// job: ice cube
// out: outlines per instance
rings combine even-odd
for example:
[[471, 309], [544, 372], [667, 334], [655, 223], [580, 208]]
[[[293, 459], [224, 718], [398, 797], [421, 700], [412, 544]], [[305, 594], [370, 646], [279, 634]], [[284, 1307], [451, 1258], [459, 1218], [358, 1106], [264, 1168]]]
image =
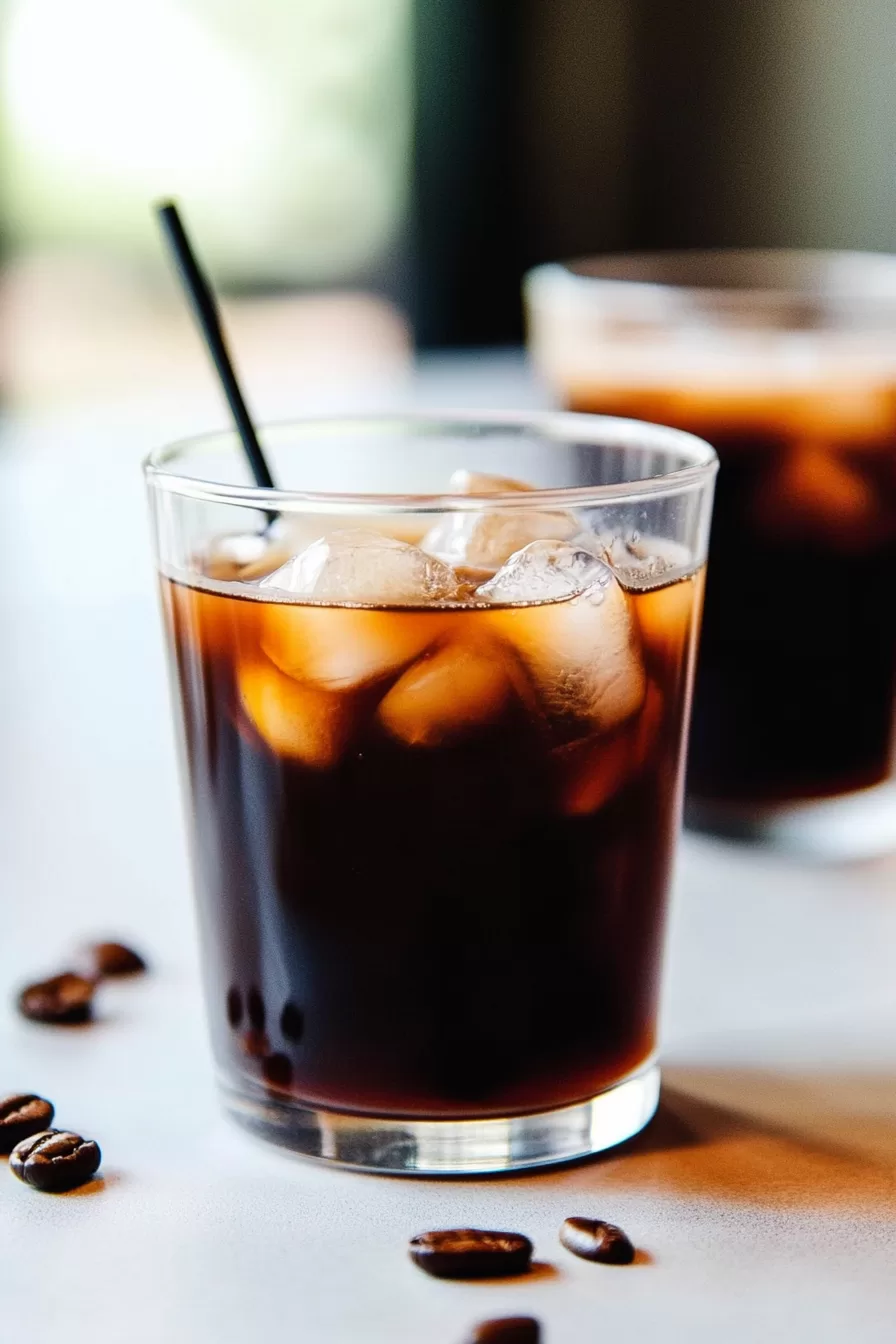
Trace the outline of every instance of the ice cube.
[[559, 747], [552, 753], [559, 773], [560, 787], [559, 799], [561, 811], [567, 815], [589, 815], [609, 801], [647, 765], [661, 727], [664, 711], [664, 698], [658, 686], [652, 680], [647, 686], [645, 697], [639, 713], [606, 735], [597, 735]]
[[[239, 580], [244, 570], [254, 567], [268, 555], [271, 549], [263, 534], [259, 533], [225, 535], [215, 538], [209, 545], [202, 559], [203, 572], [209, 577], [220, 580]], [[270, 566], [267, 572], [276, 567], [276, 559]]]
[[297, 760], [312, 768], [325, 768], [337, 762], [346, 747], [352, 725], [352, 707], [349, 697], [316, 687], [298, 683], [266, 661], [251, 661], [239, 667], [238, 681], [241, 703], [254, 728], [279, 756]]
[[315, 533], [308, 535], [310, 520], [304, 517], [281, 517], [273, 520], [262, 530], [220, 535], [210, 540], [199, 559], [202, 572], [211, 578], [221, 581], [249, 582], [263, 578], [283, 564], [302, 541], [311, 541]]
[[285, 674], [301, 681], [312, 682], [333, 690], [349, 689], [388, 677], [406, 667], [440, 636], [452, 613], [436, 608], [429, 611], [380, 611], [343, 607], [327, 607], [285, 602], [257, 603], [261, 611], [261, 644], [268, 657]]
[[674, 578], [688, 575], [694, 568], [692, 556], [688, 548], [672, 540], [632, 533], [593, 537], [589, 540], [580, 538], [586, 546], [602, 556], [618, 577], [630, 588], [645, 588], [654, 586], [661, 581], [671, 582]]
[[837, 452], [823, 441], [803, 440], [782, 453], [768, 470], [755, 495], [752, 510], [754, 520], [762, 531], [776, 538], [786, 538], [791, 545], [798, 541], [811, 540], [823, 546], [846, 551], [873, 547], [892, 532], [891, 515], [883, 494], [875, 489], [859, 456]]
[[570, 739], [598, 729], [606, 732], [639, 710], [645, 694], [645, 675], [638, 632], [628, 597], [607, 566], [588, 551], [574, 544], [538, 541], [518, 552], [476, 595], [493, 603], [533, 603], [528, 606], [502, 606], [491, 617], [497, 630], [515, 648], [535, 683], [535, 690], [557, 730]]
[[[573, 514], [563, 511], [542, 511], [521, 508], [517, 510], [492, 509], [468, 513], [446, 513], [426, 534], [421, 544], [423, 549], [451, 564], [494, 572], [514, 553], [532, 541], [543, 539], [567, 540], [580, 530], [580, 524]], [[463, 469], [452, 474], [450, 484], [453, 492], [473, 495], [490, 495], [500, 493], [527, 493], [532, 487], [513, 479], [473, 472]]]
[[346, 528], [320, 537], [263, 580], [261, 586], [320, 601], [394, 605], [414, 605], [450, 601], [457, 593], [457, 579], [452, 569], [445, 563], [415, 546], [373, 531]]
[[468, 644], [458, 640], [442, 646], [410, 667], [380, 704], [379, 715], [390, 734], [412, 746], [431, 747], [462, 736], [479, 725], [497, 717], [514, 692], [513, 679], [507, 653], [498, 643]]
[[613, 583], [613, 576], [609, 568], [584, 546], [546, 540], [535, 540], [516, 552], [497, 573], [477, 590], [477, 597], [493, 603], [529, 603], [561, 600], [593, 589], [607, 590]]
[[612, 798], [630, 778], [633, 758], [634, 720], [630, 720], [611, 734], [599, 734], [556, 748], [553, 754], [559, 774], [559, 803], [562, 814], [573, 816], [588, 815], [596, 811]]

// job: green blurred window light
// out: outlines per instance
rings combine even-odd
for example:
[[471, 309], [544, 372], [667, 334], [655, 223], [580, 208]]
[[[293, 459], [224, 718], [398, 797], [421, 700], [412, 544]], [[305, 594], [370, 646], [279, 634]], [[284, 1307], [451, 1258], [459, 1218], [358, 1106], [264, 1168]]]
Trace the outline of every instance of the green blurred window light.
[[15, 247], [89, 245], [141, 260], [158, 257], [158, 241], [147, 203], [162, 194], [181, 198], [210, 265], [221, 283], [251, 285], [339, 282], [372, 273], [394, 245], [406, 217], [412, 110], [411, 39], [412, 0], [127, 0], [5, 0], [0, 53], [0, 114], [3, 126], [0, 207], [4, 237]]

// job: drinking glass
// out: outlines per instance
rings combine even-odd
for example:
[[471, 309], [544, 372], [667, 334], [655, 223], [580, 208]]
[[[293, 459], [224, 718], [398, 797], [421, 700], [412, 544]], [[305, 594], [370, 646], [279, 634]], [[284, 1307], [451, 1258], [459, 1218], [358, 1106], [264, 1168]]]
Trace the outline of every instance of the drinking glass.
[[542, 267], [529, 275], [526, 285], [531, 345], [536, 363], [561, 402], [575, 410], [635, 416], [697, 432], [716, 446], [721, 463], [688, 764], [686, 821], [700, 828], [837, 858], [888, 850], [896, 844], [896, 788], [893, 781], [896, 620], [891, 595], [896, 572], [896, 257], [856, 253], [736, 250], [632, 255]]
[[241, 1124], [303, 1154], [370, 1170], [453, 1174], [526, 1168], [595, 1152], [629, 1137], [647, 1123], [658, 1101], [657, 998], [669, 873], [679, 820], [681, 767], [716, 461], [707, 444], [675, 430], [598, 417], [545, 414], [324, 420], [269, 427], [260, 436], [280, 489], [250, 485], [236, 436], [217, 434], [154, 452], [146, 467], [179, 721], [210, 1029], [224, 1106]]

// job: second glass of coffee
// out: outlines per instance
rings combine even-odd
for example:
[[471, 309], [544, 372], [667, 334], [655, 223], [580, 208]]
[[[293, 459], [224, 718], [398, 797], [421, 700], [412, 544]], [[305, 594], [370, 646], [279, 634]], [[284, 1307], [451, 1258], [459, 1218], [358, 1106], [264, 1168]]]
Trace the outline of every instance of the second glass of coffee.
[[530, 337], [536, 363], [561, 400], [572, 409], [656, 420], [701, 434], [717, 448], [721, 462], [688, 766], [688, 819], [698, 827], [844, 856], [896, 846], [896, 788], [893, 783], [896, 620], [891, 595], [896, 572], [896, 258], [861, 254], [730, 251], [608, 257], [536, 270], [527, 279]]

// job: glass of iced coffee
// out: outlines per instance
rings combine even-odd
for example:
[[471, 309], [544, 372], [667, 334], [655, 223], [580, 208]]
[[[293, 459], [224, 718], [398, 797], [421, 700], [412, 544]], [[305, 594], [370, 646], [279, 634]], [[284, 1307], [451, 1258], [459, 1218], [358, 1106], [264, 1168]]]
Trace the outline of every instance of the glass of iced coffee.
[[156, 452], [146, 464], [181, 736], [209, 1020], [225, 1106], [244, 1125], [304, 1154], [374, 1170], [454, 1174], [530, 1167], [599, 1151], [645, 1125], [657, 1103], [657, 999], [669, 873], [679, 820], [681, 770], [716, 462], [713, 450], [694, 436], [656, 426], [563, 414], [314, 421], [270, 428], [261, 437], [279, 489], [249, 485], [237, 438], [223, 433]]
[[896, 846], [893, 725], [896, 682], [896, 617], [891, 597], [896, 571], [896, 257], [869, 254], [725, 251], [621, 256], [539, 268], [526, 279], [530, 340], [536, 363], [562, 404], [579, 411], [630, 416], [685, 428], [712, 442], [721, 462], [688, 764], [686, 819], [700, 828], [840, 857]]

